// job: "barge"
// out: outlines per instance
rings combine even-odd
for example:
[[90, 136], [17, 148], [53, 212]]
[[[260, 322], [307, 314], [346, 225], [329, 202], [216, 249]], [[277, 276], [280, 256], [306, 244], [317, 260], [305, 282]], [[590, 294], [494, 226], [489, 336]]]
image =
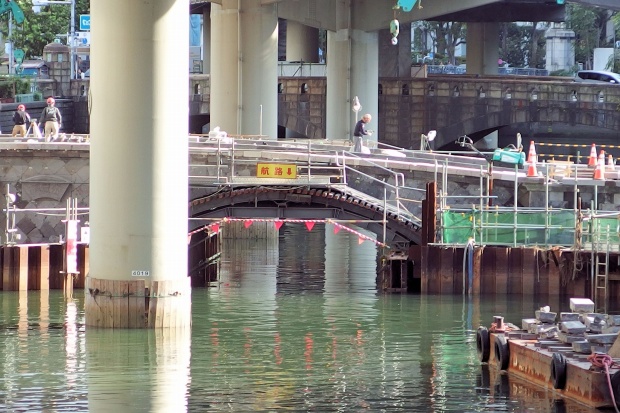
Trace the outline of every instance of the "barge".
[[587, 299], [571, 299], [571, 313], [561, 313], [559, 324], [551, 323], [557, 315], [544, 308], [536, 312], [536, 319], [523, 319], [521, 328], [503, 321], [503, 317], [495, 317], [490, 328], [479, 327], [476, 334], [477, 351], [479, 360], [490, 365], [507, 374], [546, 389], [554, 395], [566, 398], [592, 408], [613, 408], [618, 413], [620, 406], [620, 359], [615, 359], [607, 353], [613, 345], [620, 329], [619, 316], [595, 314]]

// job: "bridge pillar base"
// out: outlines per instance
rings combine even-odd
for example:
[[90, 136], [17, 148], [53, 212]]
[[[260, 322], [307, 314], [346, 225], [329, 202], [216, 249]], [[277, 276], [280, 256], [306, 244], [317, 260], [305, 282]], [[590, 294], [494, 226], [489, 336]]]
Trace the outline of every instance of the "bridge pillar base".
[[146, 280], [109, 280], [87, 277], [85, 284], [85, 315], [86, 325], [105, 328], [147, 328], [151, 329], [166, 328], [189, 328], [191, 324], [191, 293], [190, 278], [186, 277], [176, 280], [165, 280], [144, 282]]

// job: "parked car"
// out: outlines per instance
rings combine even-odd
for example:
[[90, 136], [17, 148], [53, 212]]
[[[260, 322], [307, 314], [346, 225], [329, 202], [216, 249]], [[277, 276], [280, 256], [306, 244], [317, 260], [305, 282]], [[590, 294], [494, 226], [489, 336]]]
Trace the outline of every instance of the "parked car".
[[578, 72], [576, 77], [576, 81], [590, 82], [594, 82], [598, 83], [600, 82], [620, 85], [620, 74], [609, 71], [583, 70]]

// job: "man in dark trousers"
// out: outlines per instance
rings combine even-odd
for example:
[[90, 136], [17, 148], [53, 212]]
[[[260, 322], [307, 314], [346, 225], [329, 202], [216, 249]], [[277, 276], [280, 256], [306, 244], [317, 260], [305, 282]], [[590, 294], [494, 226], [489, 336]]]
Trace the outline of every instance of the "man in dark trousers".
[[47, 107], [43, 109], [40, 119], [39, 118], [40, 123], [44, 125], [45, 141], [49, 142], [57, 139], [59, 131], [62, 121], [62, 117], [58, 108], [55, 107], [55, 99], [51, 97], [47, 99]]
[[26, 137], [27, 127], [26, 125], [30, 124], [30, 115], [26, 111], [25, 105], [21, 104], [17, 106], [17, 110], [15, 111], [12, 119], [14, 124], [12, 132], [12, 137], [14, 138], [18, 135], [24, 138]]
[[372, 132], [366, 130], [365, 127], [371, 120], [372, 118], [370, 114], [365, 114], [356, 124], [354, 130], [354, 145], [353, 152], [362, 152], [362, 136], [371, 136]]

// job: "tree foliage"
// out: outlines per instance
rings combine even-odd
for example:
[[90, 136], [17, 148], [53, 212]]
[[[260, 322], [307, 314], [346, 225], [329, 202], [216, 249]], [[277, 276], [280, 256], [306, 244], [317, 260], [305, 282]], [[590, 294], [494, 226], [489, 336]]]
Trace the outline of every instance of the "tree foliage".
[[514, 67], [521, 67], [544, 68], [544, 53], [545, 41], [544, 32], [548, 26], [534, 22], [530, 24], [502, 23], [500, 27], [500, 46], [499, 55], [501, 59], [507, 62]]
[[[64, 35], [70, 32], [71, 5], [50, 5], [42, 7], [40, 13], [35, 13], [32, 8], [32, 0], [14, 0], [24, 12], [25, 18], [24, 22], [20, 26], [13, 22], [12, 40], [15, 48], [24, 50], [26, 59], [42, 57], [44, 46], [52, 42], [59, 34]], [[79, 14], [88, 14], [90, 9], [90, 0], [75, 0], [75, 25], [76, 31], [79, 30]], [[8, 14], [0, 15], [0, 28], [4, 38], [8, 38]], [[62, 38], [63, 43], [66, 43], [66, 38]]]
[[584, 63], [584, 68], [591, 69], [593, 65], [593, 49], [600, 47], [612, 47], [605, 31], [607, 24], [613, 15], [607, 10], [600, 8], [583, 6], [578, 4], [569, 3], [567, 6], [567, 26], [575, 32], [575, 61]]
[[[456, 64], [456, 47], [465, 42], [466, 34], [466, 24], [458, 22], [440, 22], [422, 21], [415, 29], [414, 43], [412, 45], [414, 50], [418, 53], [425, 55], [431, 51], [436, 50], [436, 63], [441, 63]], [[431, 38], [432, 45], [426, 44], [426, 34]]]

